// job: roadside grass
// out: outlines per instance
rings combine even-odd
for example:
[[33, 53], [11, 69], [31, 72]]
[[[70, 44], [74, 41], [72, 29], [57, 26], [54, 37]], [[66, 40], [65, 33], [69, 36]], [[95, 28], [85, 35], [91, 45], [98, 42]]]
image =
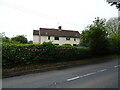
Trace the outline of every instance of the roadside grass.
[[63, 62], [53, 63], [47, 64], [33, 65], [25, 66], [17, 67], [9, 69], [2, 69], [2, 78], [6, 78], [15, 76], [19, 76], [22, 75], [35, 73], [48, 71], [51, 70], [59, 70], [63, 69], [77, 66], [81, 66], [91, 64], [97, 64], [109, 61], [110, 60], [114, 60], [116, 57], [116, 60], [119, 56], [120, 58], [120, 55], [109, 55], [107, 56], [97, 57], [86, 59], [75, 60]]

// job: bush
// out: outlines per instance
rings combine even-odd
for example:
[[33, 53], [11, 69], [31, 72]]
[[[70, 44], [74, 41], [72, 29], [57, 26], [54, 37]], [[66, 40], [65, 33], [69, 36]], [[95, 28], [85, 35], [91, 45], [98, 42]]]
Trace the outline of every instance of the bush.
[[108, 49], [107, 46], [108, 48], [108, 43], [106, 30], [105, 26], [106, 28], [105, 24], [105, 20], [104, 19], [96, 18], [95, 19], [93, 22], [95, 22], [89, 26], [88, 29], [89, 30], [82, 31], [82, 34], [80, 36], [80, 42], [81, 40], [80, 44], [84, 44], [82, 45], [90, 47], [92, 51], [94, 54], [94, 55], [99, 56], [100, 55], [104, 55], [108, 53]]
[[112, 53], [117, 54], [115, 53], [120, 54], [120, 34], [116, 33], [113, 33], [109, 35], [108, 39], [109, 43], [109, 47], [110, 53]]
[[90, 49], [86, 47], [74, 47], [70, 46], [72, 47], [64, 46], [57, 46], [49, 42], [48, 43], [44, 43], [40, 45], [38, 43], [37, 45], [31, 44], [23, 44], [19, 45], [11, 44], [2, 44], [2, 49], [3, 49], [2, 53], [3, 57], [2, 59], [3, 63], [3, 68], [9, 68], [21, 66], [30, 65], [34, 65], [38, 64], [36, 65], [51, 63], [59, 62], [63, 61], [74, 60], [78, 60], [82, 58], [86, 58], [91, 56], [90, 51]]
[[53, 45], [52, 42], [43, 42], [42, 46], [45, 48], [46, 48], [50, 49], [55, 47], [54, 43]]

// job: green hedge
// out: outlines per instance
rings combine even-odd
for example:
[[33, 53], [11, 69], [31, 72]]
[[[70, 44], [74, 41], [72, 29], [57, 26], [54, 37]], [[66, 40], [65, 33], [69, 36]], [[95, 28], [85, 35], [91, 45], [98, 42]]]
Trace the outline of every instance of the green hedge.
[[50, 63], [65, 61], [72, 60], [78, 60], [82, 58], [86, 58], [91, 56], [91, 53], [89, 48], [85, 47], [81, 47], [65, 46], [57, 46], [49, 42], [48, 43], [44, 43], [41, 45], [27, 44], [23, 45], [7, 44], [3, 44], [2, 47], [2, 62], [3, 68], [10, 68], [20, 66], [31, 65], [35, 65]]

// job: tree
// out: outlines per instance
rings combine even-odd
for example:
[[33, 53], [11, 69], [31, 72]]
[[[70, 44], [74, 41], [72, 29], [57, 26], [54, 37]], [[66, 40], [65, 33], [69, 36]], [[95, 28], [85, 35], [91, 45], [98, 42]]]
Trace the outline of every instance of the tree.
[[94, 23], [90, 25], [88, 29], [88, 30], [83, 31], [80, 37], [82, 42], [83, 42], [91, 48], [91, 49], [94, 53], [95, 54], [102, 54], [106, 53], [107, 49], [108, 42], [107, 41], [107, 35], [105, 23], [106, 20], [105, 19], [101, 19], [98, 17], [92, 22]]
[[2, 42], [5, 43], [10, 43], [11, 42], [9, 37], [5, 36], [6, 37], [2, 37]]
[[82, 31], [82, 34], [80, 36], [80, 45], [83, 46], [89, 46], [89, 39], [91, 38], [88, 38], [90, 34], [89, 35], [90, 31], [91, 30], [86, 30]]
[[29, 43], [27, 44], [33, 44], [33, 41], [31, 40], [27, 42]]
[[110, 34], [108, 38], [109, 44], [109, 48], [112, 53], [120, 53], [120, 34], [118, 33], [113, 33], [111, 34]]
[[27, 38], [23, 35], [18, 35], [16, 36], [11, 38], [12, 41], [14, 42], [18, 42], [22, 44], [26, 44], [28, 42]]
[[5, 32], [1, 32], [3, 33], [0, 33], [0, 38], [5, 37]]
[[0, 33], [0, 42], [5, 43], [10, 43], [11, 42], [9, 37], [5, 36], [5, 32], [1, 32], [3, 33]]
[[120, 1], [118, 0], [107, 0], [108, 3], [112, 5], [111, 6], [115, 5], [120, 12]]
[[107, 29], [108, 34], [116, 33], [120, 33], [119, 28], [119, 22], [120, 18], [116, 17], [112, 17], [114, 18], [110, 18], [106, 23]]
[[5, 32], [1, 32], [3, 33], [0, 33], [0, 47], [2, 43], [2, 39], [5, 35]]

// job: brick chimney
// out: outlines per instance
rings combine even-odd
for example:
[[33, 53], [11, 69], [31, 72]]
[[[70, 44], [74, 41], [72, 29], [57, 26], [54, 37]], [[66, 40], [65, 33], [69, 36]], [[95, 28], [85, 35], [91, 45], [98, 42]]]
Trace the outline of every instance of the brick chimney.
[[57, 28], [61, 30], [62, 28], [62, 26], [60, 26]]

